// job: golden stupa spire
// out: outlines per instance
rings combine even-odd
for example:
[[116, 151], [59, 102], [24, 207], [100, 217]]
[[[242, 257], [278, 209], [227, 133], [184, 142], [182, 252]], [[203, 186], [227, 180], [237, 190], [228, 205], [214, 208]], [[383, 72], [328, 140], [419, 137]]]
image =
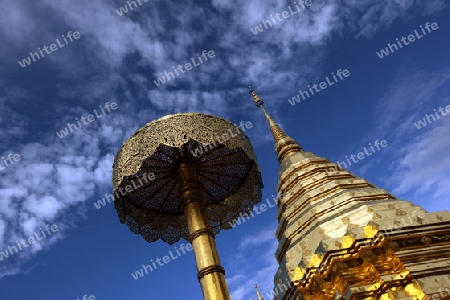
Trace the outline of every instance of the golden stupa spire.
[[258, 288], [257, 284], [254, 284], [255, 290], [256, 288], [257, 296], [258, 298], [256, 299], [260, 300], [264, 300], [264, 298], [259, 291]]
[[277, 155], [278, 160], [280, 163], [287, 157], [295, 153], [301, 152], [302, 148], [277, 125], [266, 111], [263, 106], [264, 101], [256, 93], [249, 84], [249, 89], [254, 101], [255, 105], [261, 108], [264, 113], [266, 118], [268, 122], [274, 139], [275, 145], [275, 151]]

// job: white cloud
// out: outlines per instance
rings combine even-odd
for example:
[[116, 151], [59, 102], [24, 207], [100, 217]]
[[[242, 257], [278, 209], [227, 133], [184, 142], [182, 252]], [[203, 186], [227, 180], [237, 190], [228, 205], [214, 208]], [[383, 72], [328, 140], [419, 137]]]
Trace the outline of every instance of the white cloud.
[[[4, 261], [4, 265], [0, 272], [0, 278], [15, 271], [19, 271], [21, 262], [31, 258], [34, 253], [48, 247], [62, 238], [64, 230], [73, 226], [73, 220], [67, 217], [61, 218], [70, 211], [82, 209], [85, 202], [95, 196], [96, 185], [106, 188], [111, 188], [111, 179], [113, 155], [104, 151], [114, 146], [119, 141], [124, 141], [129, 132], [130, 128], [136, 127], [136, 121], [131, 116], [114, 119], [114, 112], [65, 137], [60, 139], [53, 133], [40, 143], [29, 143], [17, 149], [21, 156], [21, 160], [1, 172], [0, 191], [2, 195], [0, 210], [0, 249], [2, 250], [9, 245], [14, 245], [16, 240], [31, 236], [42, 227], [48, 224], [56, 224], [59, 230], [50, 237], [22, 250], [19, 255], [11, 257]], [[112, 138], [105, 136], [100, 144], [99, 136], [108, 132], [119, 135]], [[88, 112], [81, 112], [77, 107], [75, 116], [86, 115]], [[121, 128], [120, 131], [110, 129], [115, 127]], [[74, 118], [69, 113], [66, 118]]]
[[255, 233], [249, 234], [242, 237], [238, 247], [239, 251], [228, 260], [233, 261], [232, 268], [227, 268], [227, 272], [231, 275], [227, 282], [229, 286], [231, 299], [243, 299], [255, 296], [255, 291], [253, 285], [257, 283], [262, 293], [270, 292], [274, 287], [273, 281], [278, 267], [277, 261], [274, 256], [275, 251], [278, 245], [278, 242], [275, 236], [276, 226], [269, 226]]
[[371, 36], [378, 31], [390, 27], [394, 21], [400, 18], [405, 19], [409, 19], [419, 15], [427, 16], [442, 11], [446, 4], [444, 0], [432, 0], [428, 1], [414, 0], [349, 0], [342, 4], [341, 12], [344, 20], [348, 25], [356, 31], [358, 31], [357, 36], [363, 36], [367, 37]]
[[271, 241], [273, 242], [275, 238], [275, 234], [274, 233], [273, 228], [268, 228], [268, 229], [260, 231], [260, 232], [254, 235], [248, 235], [241, 239], [241, 241], [239, 245], [239, 250], [244, 250], [249, 247], [256, 247], [261, 246], [261, 245]]
[[448, 188], [450, 185], [450, 158], [447, 153], [450, 153], [450, 145], [446, 137], [450, 136], [450, 116], [442, 116], [442, 119], [427, 125], [412, 142], [405, 144], [399, 152], [403, 153], [402, 157], [396, 164], [396, 170], [392, 177], [397, 187], [392, 191], [396, 194], [404, 194], [408, 192], [414, 193], [414, 198], [428, 209], [435, 211], [444, 209], [449, 210], [448, 200], [450, 196], [450, 192]]
[[[339, 1], [325, 1], [314, 3], [310, 10], [295, 15], [255, 36], [249, 30], [271, 14], [282, 12], [289, 5], [287, 1], [213, 1], [213, 8], [203, 7], [191, 0], [176, 4], [166, 1], [153, 1], [154, 9], [141, 8], [121, 17], [115, 11], [118, 7], [112, 2], [101, 0], [94, 1], [46, 0], [39, 1], [40, 12], [46, 12], [46, 18], [29, 9], [28, 1], [18, 0], [2, 9], [0, 23], [5, 46], [0, 52], [7, 66], [22, 77], [35, 65], [22, 69], [16, 63], [31, 51], [51, 43], [62, 34], [61, 27], [80, 32], [81, 38], [69, 46], [34, 63], [47, 66], [67, 83], [54, 85], [58, 99], [47, 99], [54, 111], [54, 121], [48, 134], [42, 133], [36, 138], [24, 116], [12, 109], [11, 103], [26, 105], [33, 98], [35, 90], [23, 91], [2, 81], [2, 86], [9, 90], [7, 97], [0, 99], [0, 123], [5, 130], [0, 133], [0, 139], [13, 143], [15, 137], [22, 137], [28, 132], [32, 137], [13, 149], [23, 158], [0, 175], [0, 250], [17, 238], [30, 235], [40, 226], [53, 222], [60, 222], [62, 229], [66, 223], [60, 219], [69, 209], [77, 209], [94, 196], [96, 187], [110, 184], [112, 157], [111, 152], [140, 126], [160, 115], [185, 111], [200, 111], [222, 116], [251, 106], [250, 100], [237, 108], [232, 107], [244, 93], [240, 86], [230, 90], [229, 86], [251, 83], [269, 87], [283, 87], [283, 90], [295, 89], [309, 78], [319, 76], [324, 52], [319, 46], [324, 45], [333, 33], [345, 34], [344, 29], [350, 29], [351, 34], [368, 36], [376, 31], [389, 26], [395, 20], [410, 12], [413, 6], [406, 1], [347, 1], [344, 7]], [[261, 249], [261, 264], [250, 270], [255, 276], [242, 278], [249, 270], [235, 270], [233, 294], [238, 300], [256, 280], [264, 287], [271, 286], [276, 263], [273, 257], [276, 242], [261, 232], [261, 239], [250, 238], [241, 246]], [[198, 52], [206, 49], [206, 45], [214, 45], [217, 57], [162, 87], [156, 89], [151, 81], [176, 64], [187, 62]], [[54, 133], [76, 118], [90, 113], [90, 107], [105, 103], [104, 99], [120, 102], [119, 110], [59, 140]], [[444, 1], [412, 1], [413, 5], [424, 9], [413, 15], [431, 14], [444, 6]], [[401, 168], [407, 172], [413, 163], [422, 162], [422, 158], [407, 152]], [[24, 258], [30, 258], [34, 252], [51, 244], [61, 236], [59, 231], [56, 237], [22, 253]], [[0, 277], [17, 271], [19, 265], [13, 263], [0, 271]], [[428, 187], [435, 189], [436, 197], [443, 194], [444, 182], [434, 182]], [[403, 174], [410, 181], [401, 185], [405, 190], [411, 189], [416, 180], [410, 172]], [[7, 68], [0, 70], [3, 77], [10, 76]], [[427, 141], [436, 143], [437, 132]], [[273, 97], [281, 101], [284, 90]], [[418, 141], [414, 145], [424, 147], [422, 142]], [[161, 6], [166, 9], [165, 15], [160, 10]], [[438, 147], [430, 153], [443, 150]], [[123, 90], [120, 100], [118, 90]]]
[[58, 213], [62, 206], [55, 197], [51, 196], [45, 196], [37, 200], [36, 195], [32, 195], [28, 197], [24, 204], [29, 212], [40, 217], [45, 220], [54, 219]]
[[[376, 139], [385, 138], [389, 143], [382, 156], [378, 156], [372, 161], [361, 166], [365, 171], [372, 170], [385, 170], [381, 172], [383, 184], [397, 196], [419, 205], [430, 211], [448, 210], [448, 199], [450, 195], [448, 191], [450, 162], [448, 155], [450, 148], [447, 139], [443, 138], [450, 135], [450, 117], [446, 115], [419, 130], [413, 125], [424, 118], [426, 114], [432, 114], [441, 107], [445, 107], [450, 104], [450, 99], [446, 94], [446, 89], [450, 80], [450, 73], [446, 70], [439, 70], [431, 73], [412, 69], [402, 69], [395, 77], [390, 87], [377, 103], [375, 113], [375, 126], [372, 132], [365, 137], [363, 143], [372, 142]], [[385, 165], [384, 169], [380, 169], [380, 165]]]

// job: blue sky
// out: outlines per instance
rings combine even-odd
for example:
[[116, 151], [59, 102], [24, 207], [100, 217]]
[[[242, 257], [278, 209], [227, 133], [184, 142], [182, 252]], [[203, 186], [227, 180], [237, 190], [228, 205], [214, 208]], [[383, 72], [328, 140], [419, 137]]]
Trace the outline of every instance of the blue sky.
[[[276, 192], [278, 167], [269, 130], [261, 112], [253, 105], [246, 86], [250, 84], [265, 101], [267, 110], [304, 149], [335, 162], [342, 161], [383, 139], [389, 145], [347, 168], [352, 172], [406, 200], [422, 206], [429, 211], [448, 210], [450, 171], [450, 115], [427, 121], [425, 115], [450, 105], [450, 31], [449, 8], [445, 0], [348, 0], [320, 0], [255, 35], [251, 29], [295, 4], [285, 1], [149, 1], [121, 15], [117, 12], [127, 1], [83, 0], [40, 0], [33, 2], [18, 0], [3, 5], [0, 14], [1, 59], [0, 72], [0, 156], [0, 192], [0, 252], [16, 244], [16, 240], [31, 237], [46, 225], [57, 225], [58, 231], [0, 261], [0, 299], [76, 299], [92, 295], [97, 299], [202, 299], [193, 253], [189, 251], [137, 280], [130, 275], [143, 266], [180, 248], [185, 240], [169, 246], [160, 241], [150, 244], [119, 222], [113, 203], [97, 209], [93, 204], [112, 190], [112, 161], [122, 143], [141, 126], [167, 114], [196, 111], [224, 117], [234, 122], [251, 121], [254, 127], [246, 132], [256, 151], [264, 182], [263, 201], [269, 201]], [[255, 298], [253, 284], [257, 282], [264, 296], [273, 288], [273, 277], [277, 268], [275, 253], [276, 208], [269, 209], [231, 230], [219, 232], [216, 239], [232, 297], [237, 300]], [[349, 71], [351, 75], [293, 106], [287, 101], [309, 86], [321, 82], [339, 69]], [[205, 50], [214, 51], [215, 56], [158, 87], [152, 82], [176, 65], [189, 63]], [[383, 58], [375, 54], [400, 38], [413, 34], [428, 22], [436, 22], [439, 28]], [[54, 44], [57, 38], [64, 45], [23, 67], [18, 63], [40, 48]], [[62, 138], [55, 133], [95, 111], [102, 115]], [[79, 31], [80, 37], [64, 44], [62, 36]], [[107, 103], [117, 102], [117, 109], [100, 113]], [[21, 159], [8, 161], [9, 154], [18, 154]], [[420, 120], [427, 123], [419, 129], [415, 124]]]

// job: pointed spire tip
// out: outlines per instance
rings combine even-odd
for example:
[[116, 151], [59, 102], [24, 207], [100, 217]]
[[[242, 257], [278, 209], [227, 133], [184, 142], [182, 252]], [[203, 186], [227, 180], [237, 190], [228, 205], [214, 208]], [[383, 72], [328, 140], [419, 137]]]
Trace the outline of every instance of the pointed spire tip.
[[259, 291], [258, 288], [257, 284], [254, 284], [255, 289], [256, 289], [258, 300], [264, 300], [264, 298]]
[[259, 97], [259, 95], [257, 95], [255, 91], [252, 89], [250, 85], [248, 85], [249, 90], [251, 95], [252, 95], [254, 102], [256, 106], [261, 107], [263, 104], [264, 103], [262, 98]]
[[[301, 152], [302, 148], [291, 138], [275, 123], [267, 112], [264, 108], [263, 103], [263, 99], [259, 97], [253, 89], [252, 90], [250, 84], [249, 86], [250, 92], [253, 98], [255, 105], [260, 108], [263, 112], [268, 122], [274, 139], [275, 145], [275, 151], [277, 155], [278, 160], [280, 163], [287, 157], [295, 153]], [[255, 286], [256, 290], [257, 288], [256, 284]]]

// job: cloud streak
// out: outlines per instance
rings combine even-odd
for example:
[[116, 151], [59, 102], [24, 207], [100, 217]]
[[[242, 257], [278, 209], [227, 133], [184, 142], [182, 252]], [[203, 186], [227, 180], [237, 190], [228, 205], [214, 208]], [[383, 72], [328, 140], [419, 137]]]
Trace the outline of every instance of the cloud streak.
[[[266, 17], [289, 6], [288, 1], [231, 1], [213, 0], [210, 6], [190, 0], [179, 3], [172, 1], [154, 1], [127, 15], [117, 16], [117, 4], [102, 0], [93, 1], [41, 0], [34, 7], [24, 0], [18, 0], [3, 7], [0, 28], [5, 47], [0, 50], [5, 67], [0, 70], [0, 86], [5, 95], [0, 98], [0, 124], [3, 128], [0, 137], [5, 143], [1, 149], [2, 154], [19, 153], [23, 160], [0, 174], [0, 248], [50, 222], [57, 224], [60, 229], [55, 237], [22, 253], [21, 259], [30, 259], [36, 251], [46, 248], [64, 236], [64, 232], [77, 221], [66, 217], [69, 212], [78, 211], [76, 219], [85, 217], [83, 206], [103, 189], [111, 189], [111, 169], [113, 156], [124, 140], [148, 121], [167, 114], [188, 111], [199, 111], [227, 117], [236, 112], [241, 114], [250, 109], [251, 103], [242, 104], [242, 97], [249, 95], [241, 85], [254, 82], [262, 86], [261, 93], [270, 93], [269, 89], [282, 86], [280, 90], [272, 93], [274, 107], [288, 97], [298, 86], [320, 77], [323, 60], [326, 54], [324, 47], [334, 34], [367, 37], [389, 26], [400, 17], [428, 15], [440, 10], [445, 4], [441, 0], [427, 1], [346, 1], [345, 5], [336, 0], [315, 1], [310, 9], [254, 37], [249, 29]], [[275, 242], [268, 238], [257, 241], [250, 238], [243, 246], [266, 247], [261, 265], [254, 278], [242, 278], [247, 271], [236, 269], [234, 295], [237, 299], [244, 294], [249, 282], [257, 278], [262, 286], [268, 286], [276, 264], [272, 258]], [[158, 88], [150, 81], [179, 62], [187, 61], [203, 49], [214, 49], [216, 58], [163, 87]], [[87, 114], [105, 101], [117, 101], [119, 108], [111, 118], [103, 118], [60, 141], [54, 133], [80, 115]], [[83, 39], [23, 69], [16, 62], [69, 30], [80, 32]], [[21, 261], [12, 261], [0, 268], [0, 277], [18, 272]], [[409, 154], [400, 163], [403, 170], [422, 159]], [[407, 191], [415, 181], [401, 172], [411, 183], [399, 185]], [[255, 137], [257, 143], [268, 140], [266, 133]], [[416, 147], [424, 147], [424, 142], [415, 141]], [[432, 135], [435, 141], [443, 129]], [[436, 148], [435, 154], [444, 149]], [[438, 187], [444, 183], [432, 183]]]

